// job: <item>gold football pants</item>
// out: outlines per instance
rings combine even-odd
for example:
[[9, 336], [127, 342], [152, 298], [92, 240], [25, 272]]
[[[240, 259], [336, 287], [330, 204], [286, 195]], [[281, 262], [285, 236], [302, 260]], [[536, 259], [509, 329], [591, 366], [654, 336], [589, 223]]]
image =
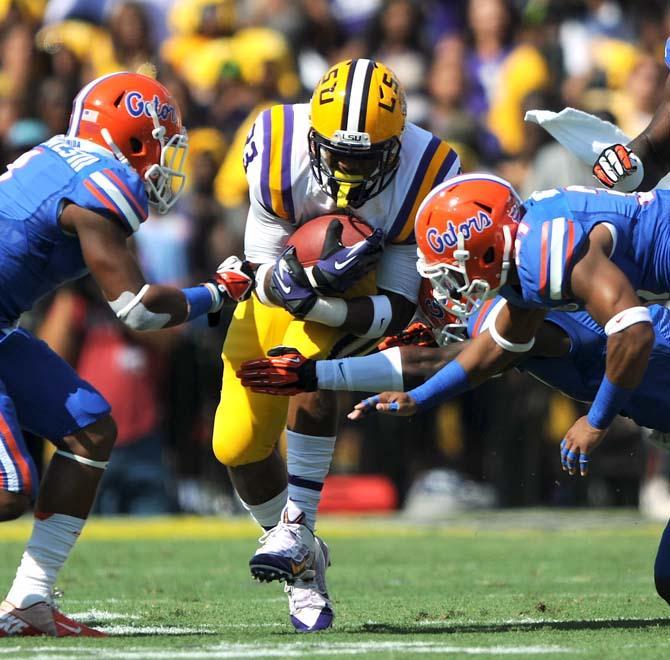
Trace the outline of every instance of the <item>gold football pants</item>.
[[[214, 422], [213, 449], [218, 461], [229, 466], [237, 466], [261, 461], [271, 454], [286, 424], [289, 397], [253, 393], [242, 386], [235, 373], [243, 361], [265, 356], [269, 349], [278, 345], [294, 347], [306, 357], [319, 359], [365, 353], [375, 346], [378, 340], [360, 339], [340, 329], [313, 322], [299, 321], [282, 308], [265, 306], [253, 295], [249, 300], [238, 305], [225, 340], [222, 357], [224, 365], [222, 391]], [[367, 277], [348, 292], [347, 297], [375, 294], [374, 277]]]

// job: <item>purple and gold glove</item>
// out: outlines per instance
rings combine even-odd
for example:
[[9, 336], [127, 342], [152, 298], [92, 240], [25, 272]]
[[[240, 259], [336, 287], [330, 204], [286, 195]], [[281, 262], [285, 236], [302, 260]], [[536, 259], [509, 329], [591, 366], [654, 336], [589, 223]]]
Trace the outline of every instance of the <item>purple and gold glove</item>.
[[275, 263], [272, 274], [270, 289], [275, 299], [288, 311], [297, 318], [303, 318], [314, 306], [317, 300], [317, 294], [310, 283], [303, 267], [298, 260], [295, 253], [295, 247], [289, 247], [282, 254]]

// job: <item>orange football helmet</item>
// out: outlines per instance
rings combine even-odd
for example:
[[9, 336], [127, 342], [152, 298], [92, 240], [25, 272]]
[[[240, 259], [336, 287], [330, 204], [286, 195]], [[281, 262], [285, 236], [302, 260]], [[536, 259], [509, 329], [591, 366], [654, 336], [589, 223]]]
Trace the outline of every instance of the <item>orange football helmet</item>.
[[188, 149], [188, 140], [186, 132], [182, 125], [180, 109], [168, 90], [161, 84], [152, 78], [139, 74], [127, 72], [117, 72], [100, 77], [87, 84], [75, 97], [67, 137], [74, 139], [87, 140], [111, 151], [117, 159], [133, 167], [144, 181], [150, 203], [161, 213], [166, 213], [176, 201], [185, 184], [184, 166]]
[[462, 341], [466, 339], [467, 323], [452, 311], [453, 304], [451, 300], [443, 301], [438, 301], [435, 297], [432, 285], [428, 279], [424, 278], [421, 282], [418, 304], [422, 314], [429, 326], [438, 345], [444, 346], [454, 341]]
[[430, 280], [437, 300], [444, 305], [450, 300], [450, 310], [465, 319], [473, 314], [479, 301], [493, 297], [505, 283], [511, 263], [512, 250], [520, 217], [521, 199], [509, 183], [498, 177], [486, 174], [468, 174], [454, 177], [444, 182], [431, 191], [420, 206], [415, 223], [415, 231], [418, 248], [418, 269], [421, 275]]

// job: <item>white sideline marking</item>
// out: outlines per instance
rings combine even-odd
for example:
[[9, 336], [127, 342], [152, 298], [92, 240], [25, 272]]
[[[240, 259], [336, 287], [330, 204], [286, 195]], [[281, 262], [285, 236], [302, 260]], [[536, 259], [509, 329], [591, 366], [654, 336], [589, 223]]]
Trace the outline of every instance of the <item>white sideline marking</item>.
[[84, 623], [123, 620], [138, 620], [142, 618], [140, 615], [106, 611], [94, 608], [84, 612], [78, 612], [66, 615], [78, 621]]
[[[424, 654], [458, 654], [496, 656], [505, 655], [544, 655], [554, 653], [576, 653], [578, 649], [552, 645], [512, 646], [454, 646], [436, 642], [373, 642], [354, 643], [348, 642], [311, 644], [289, 643], [274, 645], [243, 643], [231, 644], [226, 642], [191, 651], [184, 651], [143, 647], [132, 647], [121, 650], [86, 648], [79, 646], [66, 647], [60, 646], [37, 646], [29, 648], [31, 653], [48, 653], [51, 660], [71, 660], [72, 656], [80, 656], [126, 660], [186, 658], [221, 658], [225, 659], [271, 657], [279, 658], [342, 655], [370, 655], [389, 652], [412, 652]], [[0, 647], [0, 654], [21, 652], [29, 649], [16, 647], [4, 649]]]
[[108, 634], [114, 636], [150, 635], [180, 635], [197, 634], [214, 634], [216, 631], [211, 628], [205, 627], [154, 626], [110, 625], [112, 626], [100, 626], [99, 629]]

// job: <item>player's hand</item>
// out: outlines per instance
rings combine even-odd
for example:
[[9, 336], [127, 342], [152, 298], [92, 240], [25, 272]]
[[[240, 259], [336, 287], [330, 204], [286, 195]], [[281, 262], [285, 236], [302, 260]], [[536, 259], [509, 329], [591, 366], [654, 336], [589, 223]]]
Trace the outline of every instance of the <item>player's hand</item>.
[[254, 286], [254, 274], [249, 262], [242, 260], [235, 256], [230, 256], [219, 265], [215, 273], [208, 283], [214, 285], [219, 295], [219, 300], [214, 303], [211, 312], [216, 312], [227, 302], [238, 302], [246, 300], [250, 297]]
[[417, 409], [416, 404], [409, 394], [402, 392], [384, 392], [365, 399], [355, 405], [354, 409], [346, 416], [350, 419], [355, 421], [363, 418], [372, 412], [378, 412], [395, 415], [406, 416], [410, 416], [416, 413]]
[[580, 476], [587, 476], [589, 467], [590, 454], [606, 435], [607, 429], [600, 430], [593, 427], [588, 421], [587, 417], [583, 416], [576, 421], [566, 434], [560, 445], [561, 460], [564, 471], [568, 471], [570, 475], [574, 475], [579, 468]]
[[277, 302], [294, 316], [302, 319], [313, 307], [317, 300], [317, 294], [310, 283], [303, 267], [298, 260], [295, 253], [295, 247], [288, 247], [275, 263], [272, 274], [270, 289]]
[[637, 167], [631, 159], [631, 150], [621, 144], [616, 144], [606, 148], [602, 151], [592, 169], [593, 174], [606, 188], [611, 188], [621, 180], [626, 177], [637, 171]]
[[378, 346], [379, 351], [398, 346], [402, 346], [413, 345], [421, 347], [434, 347], [437, 345], [430, 327], [419, 321], [408, 326], [405, 330], [398, 334], [391, 337], [386, 337]]
[[316, 290], [322, 295], [330, 295], [344, 292], [369, 272], [375, 268], [383, 250], [382, 242], [383, 238], [383, 230], [376, 228], [371, 235], [349, 247], [344, 247], [341, 241], [343, 226], [339, 220], [333, 219], [329, 225], [327, 230], [323, 248], [319, 261], [312, 267], [312, 277], [315, 283]]
[[283, 346], [278, 346], [268, 350], [268, 358], [244, 361], [236, 374], [244, 386], [256, 392], [284, 396], [316, 391], [318, 387], [315, 361], [304, 357], [294, 348]]

